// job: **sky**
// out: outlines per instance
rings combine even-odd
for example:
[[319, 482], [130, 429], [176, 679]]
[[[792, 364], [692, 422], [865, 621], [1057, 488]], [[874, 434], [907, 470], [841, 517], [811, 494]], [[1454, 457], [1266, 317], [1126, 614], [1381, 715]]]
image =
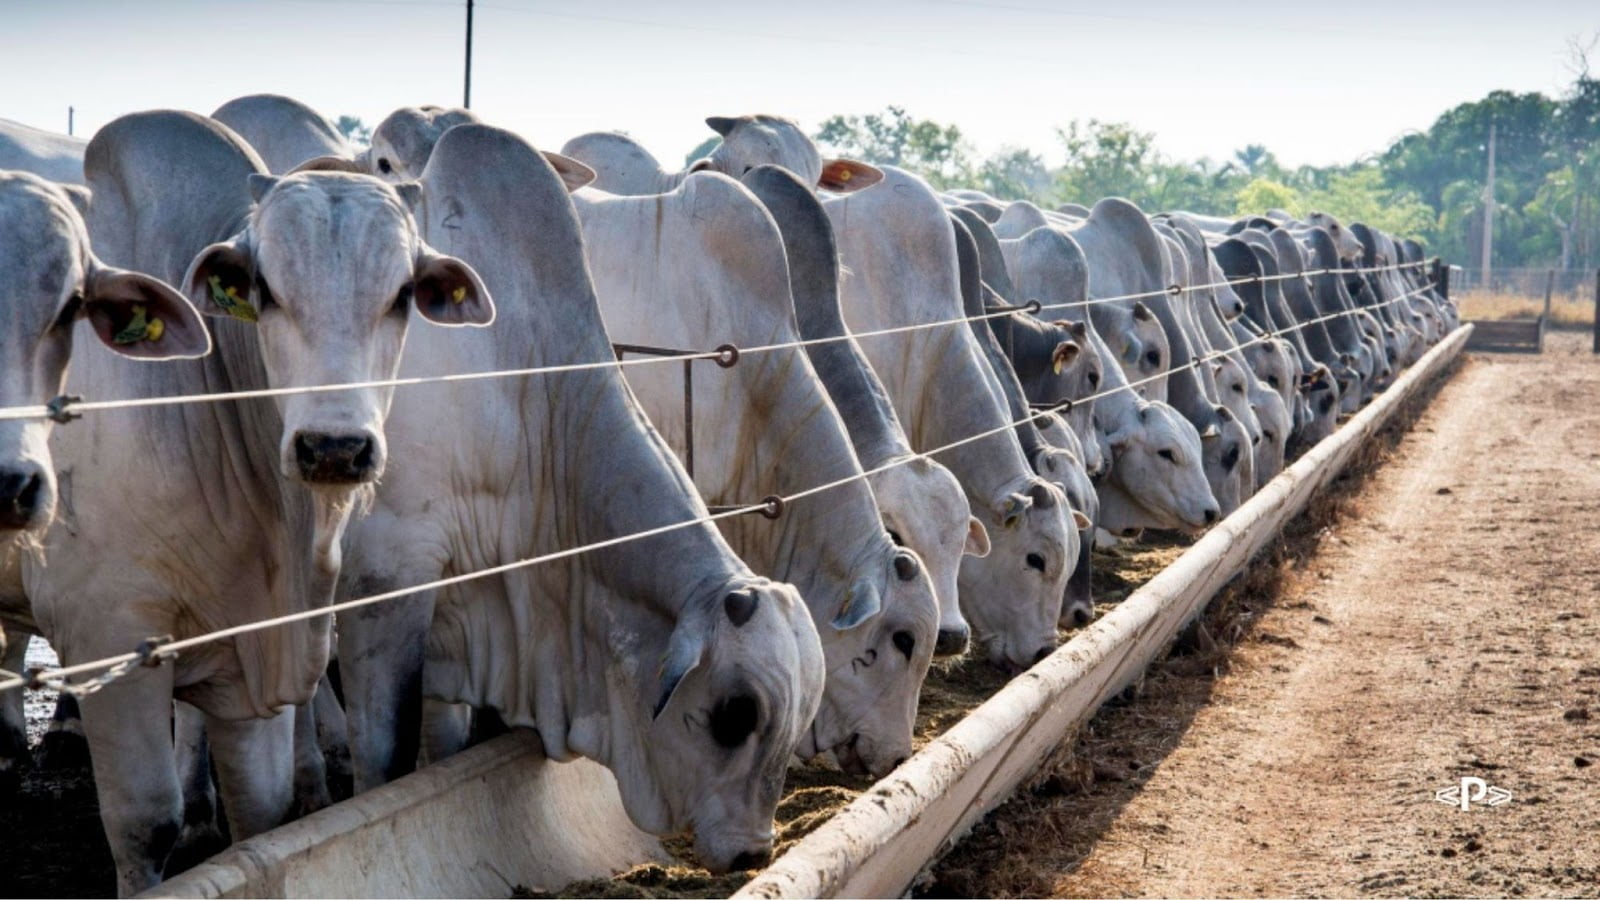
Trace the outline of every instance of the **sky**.
[[[1496, 89], [1558, 93], [1573, 79], [1565, 49], [1569, 38], [1600, 33], [1600, 3], [1595, 0], [1461, 0], [1447, 4], [1337, 0], [1236, 3], [1019, 0], [814, 0], [803, 2], [480, 0], [475, 11], [472, 108], [548, 150], [587, 130], [626, 130], [671, 168], [707, 136], [705, 116], [766, 112], [794, 116], [810, 131], [832, 113], [871, 113], [895, 103], [915, 116], [959, 125], [981, 156], [1009, 147], [1029, 147], [1054, 165], [1062, 156], [1055, 129], [1074, 119], [1124, 120], [1156, 135], [1156, 146], [1169, 157], [1225, 159], [1248, 143], [1266, 144], [1286, 165], [1343, 163], [1380, 150], [1407, 131], [1425, 129], [1442, 111]], [[68, 106], [76, 107], [76, 134], [85, 135], [124, 112], [168, 106], [208, 113], [233, 97], [258, 92], [288, 93], [328, 115], [355, 114], [371, 125], [400, 105], [461, 103], [465, 0], [178, 0], [139, 2], [7, 0], [0, 8], [0, 117], [65, 132]]]

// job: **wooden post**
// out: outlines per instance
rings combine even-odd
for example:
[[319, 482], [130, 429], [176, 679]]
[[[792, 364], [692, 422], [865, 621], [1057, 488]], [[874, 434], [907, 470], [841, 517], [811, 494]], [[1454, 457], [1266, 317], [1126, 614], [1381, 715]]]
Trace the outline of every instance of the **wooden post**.
[[1593, 343], [1593, 352], [1600, 355], [1600, 270], [1597, 270], [1596, 275], [1595, 302], [1595, 317]]
[[1555, 270], [1551, 269], [1547, 274], [1547, 282], [1544, 300], [1543, 312], [1539, 320], [1539, 326], [1537, 348], [1537, 352], [1542, 353], [1544, 336], [1545, 332], [1549, 325], [1552, 297], [1556, 274]]

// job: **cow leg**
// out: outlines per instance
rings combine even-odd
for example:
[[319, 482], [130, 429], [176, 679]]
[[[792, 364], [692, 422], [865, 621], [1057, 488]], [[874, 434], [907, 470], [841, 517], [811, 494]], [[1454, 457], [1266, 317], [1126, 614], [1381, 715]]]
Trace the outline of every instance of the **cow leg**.
[[51, 721], [41, 741], [40, 756], [40, 766], [45, 769], [60, 771], [82, 768], [90, 764], [88, 743], [85, 736], [79, 704], [73, 696], [62, 692], [58, 697]]
[[332, 801], [328, 785], [324, 755], [318, 739], [315, 699], [309, 703], [297, 706], [294, 711], [294, 816], [297, 818], [331, 805]]
[[[356, 793], [371, 789], [414, 770], [420, 751], [422, 720], [422, 674], [426, 639], [434, 604], [433, 591], [341, 614], [338, 624], [338, 651]], [[399, 585], [377, 584], [374, 579], [361, 579], [363, 593], [387, 590]]]
[[173, 728], [174, 760], [181, 786], [183, 801], [183, 825], [178, 844], [179, 849], [221, 843], [221, 834], [217, 817], [217, 797], [211, 771], [211, 762], [205, 727], [205, 716], [197, 708], [180, 701], [173, 701]]
[[173, 667], [139, 668], [81, 700], [84, 729], [88, 741], [102, 822], [116, 868], [118, 895], [132, 896], [158, 883], [179, 836], [182, 818], [182, 792], [174, 759], [172, 737]]
[[347, 721], [343, 707], [329, 675], [325, 674], [319, 684], [313, 703], [317, 743], [324, 761], [325, 777], [332, 801], [350, 796], [352, 773]]
[[[22, 773], [31, 766], [31, 756], [27, 737], [23, 690], [17, 689], [0, 693], [0, 798], [9, 798], [20, 789]], [[6, 650], [0, 667], [12, 673], [23, 673], [30, 636], [13, 631], [5, 635]]]
[[295, 800], [295, 708], [289, 708], [270, 718], [260, 719], [228, 720], [207, 716], [206, 728], [218, 775], [224, 810], [232, 839], [237, 842], [275, 828], [289, 819]]
[[423, 702], [423, 759], [428, 764], [435, 763], [463, 749], [469, 744], [472, 726], [472, 708], [469, 704], [449, 703], [425, 698]]

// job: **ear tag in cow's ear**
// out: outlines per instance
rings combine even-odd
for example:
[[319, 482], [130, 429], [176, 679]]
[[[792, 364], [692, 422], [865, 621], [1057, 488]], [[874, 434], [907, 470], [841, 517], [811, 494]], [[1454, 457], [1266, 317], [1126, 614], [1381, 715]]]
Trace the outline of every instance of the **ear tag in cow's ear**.
[[164, 331], [164, 324], [159, 318], [147, 317], [147, 310], [144, 304], [134, 304], [132, 318], [111, 338], [114, 344], [123, 345], [132, 344], [147, 340], [152, 341], [159, 341]]
[[212, 300], [231, 317], [243, 321], [253, 323], [258, 321], [259, 315], [249, 303], [238, 296], [237, 288], [231, 285], [224, 289], [221, 284], [220, 276], [213, 275], [208, 278]]
[[840, 182], [848, 182], [853, 176], [853, 172], [848, 169], [842, 169], [836, 173], [835, 178]]
[[465, 300], [467, 294], [467, 290], [466, 286], [462, 285], [457, 287], [452, 291], [451, 298], [454, 303], [459, 304]]

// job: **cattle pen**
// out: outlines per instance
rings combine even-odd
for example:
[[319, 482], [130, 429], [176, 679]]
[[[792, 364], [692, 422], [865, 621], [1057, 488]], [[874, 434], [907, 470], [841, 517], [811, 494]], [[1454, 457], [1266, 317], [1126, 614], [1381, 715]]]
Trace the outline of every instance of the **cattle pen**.
[[[1076, 727], [1129, 684], [1320, 488], [1336, 476], [1374, 433], [1430, 388], [1461, 354], [1474, 329], [1466, 325], [1436, 345], [1375, 401], [1295, 463], [1158, 575], [1036, 667], [1021, 675], [757, 874], [736, 897], [899, 896], [936, 860], [1043, 764]], [[643, 863], [670, 861], [662, 846], [627, 823], [608, 773], [591, 763], [553, 764], [543, 761], [535, 740], [516, 734], [494, 739], [442, 763], [268, 833], [245, 841], [157, 887], [150, 896], [502, 895], [519, 886], [551, 890], [576, 879], [603, 877]], [[515, 807], [515, 825], [508, 825], [507, 807]]]

